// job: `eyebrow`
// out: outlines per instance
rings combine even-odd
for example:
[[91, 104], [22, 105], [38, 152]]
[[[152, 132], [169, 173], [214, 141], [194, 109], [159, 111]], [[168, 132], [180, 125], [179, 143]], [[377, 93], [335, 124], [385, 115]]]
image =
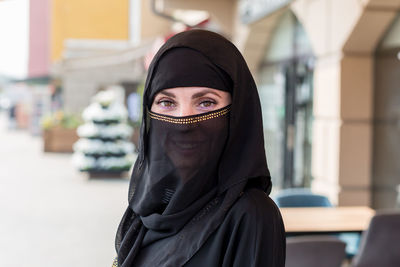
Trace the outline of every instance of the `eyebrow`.
[[[192, 99], [194, 99], [205, 95], [209, 93], [215, 95], [220, 98], [221, 98], [221, 95], [216, 92], [213, 91], [208, 89], [206, 89], [192, 95]], [[173, 93], [165, 91], [162, 91], [158, 94], [161, 94], [174, 98], [177, 96]]]
[[162, 91], [158, 94], [161, 94], [171, 97], [175, 98], [176, 97], [175, 94], [165, 91]]
[[209, 93], [210, 93], [219, 97], [220, 99], [221, 97], [222, 96], [217, 93], [211, 90], [206, 89], [204, 90], [194, 94], [193, 96], [192, 94], [192, 99], [200, 97], [205, 95]]

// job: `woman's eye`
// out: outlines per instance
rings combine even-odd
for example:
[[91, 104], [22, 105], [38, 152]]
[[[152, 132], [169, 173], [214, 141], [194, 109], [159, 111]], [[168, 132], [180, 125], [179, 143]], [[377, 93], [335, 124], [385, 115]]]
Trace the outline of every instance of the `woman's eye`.
[[174, 105], [174, 103], [172, 101], [168, 100], [162, 100], [158, 101], [158, 104], [162, 106], [163, 107], [170, 107]]
[[207, 100], [203, 101], [200, 103], [201, 108], [202, 107], [206, 107], [205, 108], [213, 106], [215, 103], [216, 105], [215, 101]]

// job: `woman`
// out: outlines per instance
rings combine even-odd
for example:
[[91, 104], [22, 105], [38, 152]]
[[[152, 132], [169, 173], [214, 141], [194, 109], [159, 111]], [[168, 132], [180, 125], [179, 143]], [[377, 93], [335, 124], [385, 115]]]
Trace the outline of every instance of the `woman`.
[[146, 82], [143, 103], [144, 112], [141, 130], [139, 156], [133, 170], [129, 194], [129, 204], [118, 229], [116, 240], [118, 259], [116, 266], [125, 267], [184, 266], [188, 267], [203, 266], [284, 266], [285, 242], [283, 223], [278, 209], [267, 195], [272, 188], [265, 155], [260, 103], [255, 84], [246, 64], [240, 53], [233, 44], [218, 34], [201, 30], [192, 30], [175, 35], [159, 50], [151, 64]]

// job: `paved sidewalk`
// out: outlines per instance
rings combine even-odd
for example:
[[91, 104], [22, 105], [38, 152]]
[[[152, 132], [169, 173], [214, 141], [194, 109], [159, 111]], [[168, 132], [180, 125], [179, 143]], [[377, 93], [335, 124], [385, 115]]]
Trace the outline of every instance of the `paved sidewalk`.
[[71, 154], [42, 153], [42, 141], [40, 137], [32, 137], [25, 131], [7, 129], [5, 114], [0, 112], [0, 267], [94, 267], [111, 266], [115, 254], [114, 245], [114, 238], [117, 226], [127, 204], [128, 179], [112, 179], [90, 180], [83, 174], [77, 172], [71, 163]]

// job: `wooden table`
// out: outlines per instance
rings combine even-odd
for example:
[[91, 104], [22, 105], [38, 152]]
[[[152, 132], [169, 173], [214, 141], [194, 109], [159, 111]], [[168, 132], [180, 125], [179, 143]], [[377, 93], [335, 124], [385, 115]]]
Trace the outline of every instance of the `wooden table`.
[[367, 229], [370, 221], [375, 212], [374, 210], [368, 207], [360, 206], [355, 207], [312, 207], [290, 208], [280, 208], [285, 225], [286, 233], [295, 234], [307, 234], [330, 233], [353, 232], [361, 232]]

